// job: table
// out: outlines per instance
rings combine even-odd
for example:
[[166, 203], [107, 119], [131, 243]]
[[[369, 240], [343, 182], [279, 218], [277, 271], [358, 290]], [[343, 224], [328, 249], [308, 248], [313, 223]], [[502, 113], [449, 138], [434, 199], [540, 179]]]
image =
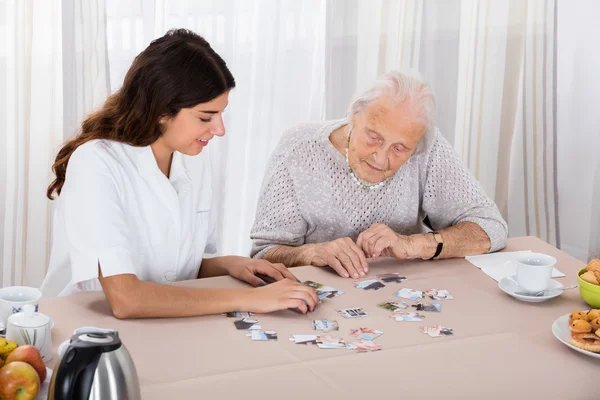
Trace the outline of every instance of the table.
[[[293, 272], [299, 279], [316, 281], [347, 291], [342, 296], [325, 300], [314, 312], [303, 315], [287, 311], [255, 316], [265, 330], [277, 330], [279, 341], [254, 342], [233, 326], [234, 319], [219, 315], [175, 319], [119, 320], [114, 318], [102, 293], [84, 293], [66, 297], [42, 300], [40, 310], [54, 318], [53, 341], [55, 348], [80, 326], [94, 326], [117, 329], [136, 364], [144, 399], [186, 399], [197, 398], [220, 399], [345, 399], [364, 398], [383, 399], [414, 395], [421, 399], [438, 398], [520, 398], [539, 399], [595, 398], [597, 392], [593, 384], [600, 369], [600, 362], [570, 349], [555, 338], [551, 331], [552, 322], [561, 315], [586, 307], [576, 288], [544, 303], [523, 303], [503, 293], [492, 279], [464, 259], [428, 261], [401, 261], [386, 259], [371, 264], [370, 278], [379, 273], [401, 271], [409, 279], [401, 284], [391, 283], [377, 292], [354, 289], [354, 280], [341, 278], [325, 269], [313, 267], [294, 267]], [[390, 312], [375, 306], [379, 302], [394, 298], [392, 294], [402, 287], [447, 289], [456, 299], [442, 301], [442, 313], [427, 313], [426, 324], [438, 323], [454, 329], [455, 336], [432, 338], [419, 332], [420, 322], [397, 322], [389, 318]], [[365, 326], [385, 332], [375, 341], [383, 346], [383, 351], [360, 353], [343, 349], [319, 349], [315, 346], [295, 344], [287, 339], [293, 334], [313, 334], [311, 319], [336, 319], [340, 324], [339, 336], [350, 342], [349, 329]], [[576, 283], [577, 272], [584, 264], [535, 237], [512, 238], [504, 251], [529, 250], [547, 253], [558, 259], [557, 268], [567, 275], [559, 280], [564, 284]], [[235, 288], [246, 285], [229, 276], [176, 283], [183, 286]], [[336, 314], [335, 309], [362, 306], [370, 315], [366, 318], [350, 321]], [[48, 366], [55, 368], [56, 355]]]

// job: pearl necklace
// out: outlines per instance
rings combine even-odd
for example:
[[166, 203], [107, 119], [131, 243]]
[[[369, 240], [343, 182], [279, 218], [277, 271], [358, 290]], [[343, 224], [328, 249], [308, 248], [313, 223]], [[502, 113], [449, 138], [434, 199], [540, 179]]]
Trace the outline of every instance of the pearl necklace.
[[376, 190], [384, 185], [388, 182], [390, 178], [387, 178], [375, 184], [373, 184], [362, 182], [359, 179], [355, 174], [353, 168], [350, 166], [348, 157], [350, 137], [352, 129], [350, 128], [348, 132], [346, 140], [345, 153], [345, 158], [347, 166], [347, 172], [361, 189], [368, 190]]

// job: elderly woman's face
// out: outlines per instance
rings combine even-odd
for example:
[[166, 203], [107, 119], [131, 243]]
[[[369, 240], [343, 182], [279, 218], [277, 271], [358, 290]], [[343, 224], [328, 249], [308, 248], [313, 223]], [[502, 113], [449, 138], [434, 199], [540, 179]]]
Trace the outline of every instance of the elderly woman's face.
[[426, 131], [426, 126], [419, 122], [409, 106], [395, 105], [389, 100], [384, 98], [371, 104], [362, 112], [354, 115], [352, 132], [350, 138], [348, 157], [349, 163], [359, 178], [371, 183], [379, 182], [392, 176], [408, 159], [414, 152], [419, 142]]

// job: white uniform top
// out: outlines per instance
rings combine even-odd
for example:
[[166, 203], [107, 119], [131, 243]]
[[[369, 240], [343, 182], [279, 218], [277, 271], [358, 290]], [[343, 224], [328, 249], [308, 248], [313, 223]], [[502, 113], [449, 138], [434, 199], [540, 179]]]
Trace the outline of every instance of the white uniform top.
[[136, 147], [108, 140], [93, 140], [82, 145], [72, 154], [67, 167], [66, 178], [54, 213], [52, 246], [48, 273], [41, 287], [44, 296], [66, 295], [81, 291], [101, 289], [98, 279], [98, 262], [105, 277], [121, 274], [135, 274], [139, 280], [161, 283], [197, 278], [204, 253], [216, 253], [215, 232], [216, 222], [212, 210], [212, 196], [210, 162], [206, 153], [191, 157], [174, 152], [169, 179], [160, 170], [150, 147]]

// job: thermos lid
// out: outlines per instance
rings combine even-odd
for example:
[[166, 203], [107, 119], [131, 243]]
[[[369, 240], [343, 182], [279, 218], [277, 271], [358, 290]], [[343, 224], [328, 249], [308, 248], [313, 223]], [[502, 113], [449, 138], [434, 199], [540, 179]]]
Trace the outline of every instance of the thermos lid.
[[102, 353], [114, 351], [121, 347], [122, 344], [120, 339], [115, 333], [107, 332], [89, 332], [83, 333], [74, 334], [71, 338], [71, 342], [68, 348], [87, 348], [94, 347], [99, 348]]

